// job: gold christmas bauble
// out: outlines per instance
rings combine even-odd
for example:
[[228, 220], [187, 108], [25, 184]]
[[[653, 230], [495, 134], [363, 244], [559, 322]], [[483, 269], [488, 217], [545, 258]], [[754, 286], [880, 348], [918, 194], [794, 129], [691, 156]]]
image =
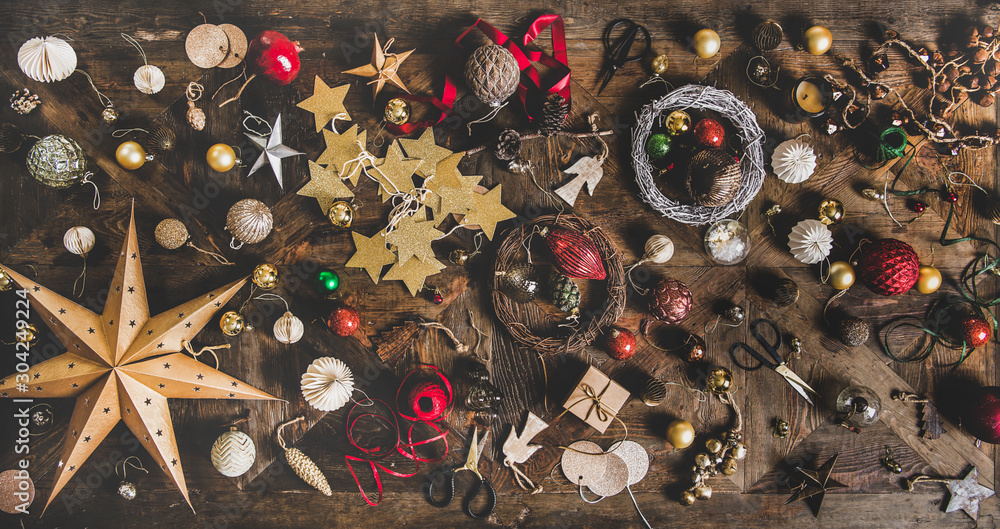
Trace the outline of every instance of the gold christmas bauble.
[[394, 98], [387, 102], [384, 114], [386, 121], [392, 124], [397, 125], [403, 124], [409, 119], [410, 113], [410, 105], [406, 100], [399, 98]]
[[724, 459], [720, 468], [720, 472], [724, 475], [729, 476], [734, 475], [737, 469], [736, 460], [731, 456]]
[[682, 449], [688, 447], [693, 443], [695, 436], [695, 431], [693, 426], [689, 421], [678, 419], [669, 423], [666, 429], [666, 440], [677, 449]]
[[244, 330], [245, 326], [243, 317], [235, 311], [228, 311], [222, 315], [219, 324], [222, 332], [228, 336], [236, 336]]
[[830, 283], [836, 290], [843, 290], [852, 286], [855, 281], [856, 277], [854, 269], [848, 262], [842, 261], [837, 261], [830, 264], [829, 279]]
[[224, 172], [228, 171], [234, 167], [237, 161], [236, 154], [232, 147], [226, 144], [219, 143], [212, 146], [207, 150], [206, 158], [209, 165], [212, 169], [218, 172]]
[[813, 55], [821, 55], [825, 53], [831, 48], [833, 40], [833, 36], [829, 29], [817, 25], [806, 30], [803, 35], [803, 43], [806, 50]]
[[120, 166], [127, 170], [136, 170], [143, 166], [147, 159], [145, 151], [141, 145], [134, 141], [126, 141], [119, 145], [116, 151], [116, 159]]
[[708, 375], [706, 381], [706, 388], [711, 392], [717, 394], [723, 394], [729, 392], [731, 389], [733, 380], [732, 375], [728, 370], [722, 367], [716, 367], [711, 370]]
[[818, 219], [825, 225], [829, 225], [838, 224], [843, 218], [845, 214], [845, 209], [842, 203], [835, 199], [827, 199], [822, 201], [818, 209]]
[[38, 341], [38, 332], [37, 327], [33, 324], [28, 324], [22, 329], [20, 329], [15, 332], [15, 339], [17, 344], [23, 344], [29, 348], [35, 345]]
[[652, 62], [651, 67], [654, 74], [659, 75], [663, 75], [667, 70], [669, 65], [669, 61], [667, 55], [658, 55]]
[[696, 497], [694, 493], [690, 491], [685, 491], [681, 494], [680, 503], [684, 506], [689, 506], [694, 504], [696, 500]]
[[344, 228], [348, 228], [352, 225], [354, 213], [354, 211], [350, 203], [341, 200], [333, 203], [327, 213], [328, 218], [335, 227]]
[[114, 125], [117, 121], [119, 117], [118, 111], [112, 106], [107, 106], [102, 112], [101, 117], [104, 122], [108, 125]]
[[469, 253], [467, 250], [459, 248], [452, 251], [449, 255], [449, 259], [451, 262], [460, 266], [464, 266], [468, 261], [470, 257]]
[[263, 289], [268, 290], [273, 288], [277, 285], [279, 274], [278, 269], [273, 264], [267, 263], [263, 263], [256, 266], [252, 274], [251, 278], [254, 284]]
[[667, 117], [664, 124], [669, 133], [674, 136], [686, 133], [690, 130], [691, 124], [691, 117], [686, 112], [679, 110], [674, 110]]
[[929, 265], [921, 265], [919, 269], [917, 285], [916, 286], [919, 293], [926, 294], [930, 294], [935, 292], [942, 286], [942, 274], [936, 267]]
[[12, 289], [14, 284], [12, 279], [8, 273], [4, 270], [0, 268], [0, 291], [8, 291]]
[[694, 493], [695, 497], [700, 500], [707, 500], [711, 498], [712, 494], [712, 490], [711, 486], [706, 484], [702, 484], [695, 488]]
[[175, 218], [169, 218], [161, 221], [156, 227], [154, 233], [155, 240], [164, 248], [170, 250], [178, 249], [188, 241], [189, 234], [183, 222]]
[[699, 57], [704, 58], [709, 58], [713, 57], [720, 51], [721, 45], [721, 39], [718, 33], [713, 30], [707, 29], [702, 29], [695, 33], [692, 40], [692, 47]]
[[[234, 249], [239, 249], [244, 244], [257, 244], [266, 238], [273, 228], [273, 216], [269, 208], [259, 200], [253, 199], [244, 199], [239, 201], [231, 207], [227, 215], [226, 229], [234, 236], [230, 246]], [[236, 245], [237, 240], [240, 244]]]
[[46, 186], [58, 189], [70, 187], [85, 176], [87, 169], [87, 159], [81, 146], [73, 139], [60, 135], [50, 135], [43, 138], [35, 143], [30, 150], [26, 162], [29, 172], [37, 181]]
[[734, 459], [738, 461], [743, 459], [746, 457], [748, 450], [744, 443], [738, 441], [735, 446], [731, 450], [731, 454]]

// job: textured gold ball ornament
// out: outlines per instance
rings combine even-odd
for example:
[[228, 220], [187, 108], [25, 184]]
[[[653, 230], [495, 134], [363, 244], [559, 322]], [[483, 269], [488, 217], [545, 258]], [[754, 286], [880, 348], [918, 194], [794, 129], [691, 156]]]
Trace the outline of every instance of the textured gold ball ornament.
[[684, 506], [690, 506], [694, 504], [696, 500], [696, 497], [693, 491], [685, 491], [681, 493], [680, 503]]
[[1000, 225], [1000, 199], [994, 197], [990, 199], [988, 216], [992, 223]]
[[155, 155], [159, 155], [173, 151], [176, 146], [177, 139], [173, 130], [166, 126], [157, 126], [150, 134], [146, 141], [149, 152]]
[[135, 170], [141, 168], [147, 160], [147, 154], [141, 145], [134, 141], [126, 141], [119, 145], [116, 151], [116, 160], [120, 166], [127, 170]]
[[689, 421], [678, 419], [669, 423], [666, 429], [666, 440], [677, 449], [682, 449], [688, 447], [693, 443], [695, 436], [695, 431], [693, 426]]
[[232, 147], [226, 144], [219, 143], [214, 145], [209, 148], [206, 154], [206, 159], [210, 167], [217, 172], [224, 172], [228, 171], [234, 167], [237, 161], [236, 153]]
[[694, 34], [692, 41], [693, 48], [699, 57], [704, 58], [710, 58], [715, 56], [721, 50], [721, 39], [718, 33], [713, 30], [705, 28], [700, 30]]
[[[226, 228], [233, 236], [230, 246], [234, 249], [239, 249], [244, 244], [254, 244], [262, 241], [268, 236], [273, 227], [273, 217], [269, 208], [259, 200], [253, 199], [244, 199], [239, 201], [231, 207], [227, 215]], [[239, 241], [238, 246], [235, 241]]]
[[651, 67], [654, 74], [662, 76], [668, 69], [669, 64], [669, 60], [667, 55], [658, 55], [652, 62]]
[[15, 343], [22, 344], [27, 347], [33, 347], [38, 341], [38, 328], [33, 324], [27, 324], [24, 328], [16, 331], [15, 336]]
[[223, 475], [229, 477], [238, 477], [247, 472], [255, 462], [256, 450], [254, 442], [246, 433], [239, 431], [236, 427], [232, 427], [230, 431], [224, 433], [217, 438], [211, 449], [211, 458], [213, 466]]
[[854, 273], [854, 267], [846, 261], [834, 261], [830, 266], [830, 285], [837, 290], [843, 290], [851, 287], [854, 283], [855, 276]]
[[520, 77], [520, 70], [517, 61], [511, 52], [504, 47], [494, 44], [487, 44], [476, 49], [470, 56], [465, 67], [465, 74], [466, 82], [477, 98], [491, 107], [499, 107], [509, 97], [515, 93]]
[[327, 217], [335, 227], [342, 228], [348, 228], [352, 225], [354, 214], [354, 210], [351, 204], [346, 201], [340, 200], [333, 203], [327, 213]]
[[4, 270], [0, 268], [0, 291], [6, 292], [13, 288], [14, 283], [12, 279], [8, 273]]
[[411, 109], [408, 101], [400, 98], [393, 98], [387, 102], [384, 114], [386, 121], [395, 125], [400, 125], [408, 121]]
[[35, 489], [33, 481], [26, 471], [11, 469], [0, 473], [0, 510], [10, 514], [26, 513], [28, 511], [21, 511], [22, 508], [29, 507], [33, 502], [35, 495]]
[[668, 114], [664, 124], [669, 133], [674, 136], [680, 135], [688, 132], [691, 127], [691, 119], [690, 115], [683, 111], [679, 110], [675, 110]]
[[717, 394], [725, 394], [731, 390], [733, 382], [733, 378], [731, 372], [725, 368], [721, 367], [716, 367], [709, 372], [706, 381], [706, 389], [711, 392]]
[[236, 336], [242, 332], [245, 328], [244, 319], [241, 315], [234, 311], [228, 311], [221, 316], [219, 324], [223, 333], [228, 336]]
[[929, 265], [921, 265], [919, 268], [917, 285], [916, 286], [919, 293], [926, 294], [930, 294], [935, 292], [942, 286], [942, 274], [936, 267]]
[[837, 224], [844, 218], [845, 212], [844, 205], [839, 201], [835, 199], [826, 199], [821, 202], [818, 211], [818, 219], [825, 225], [832, 225]]
[[833, 36], [829, 29], [817, 25], [806, 30], [803, 35], [803, 43], [806, 50], [813, 55], [821, 55], [825, 53], [831, 48], [833, 40]]
[[464, 266], [468, 261], [470, 257], [469, 253], [467, 250], [459, 248], [452, 251], [449, 255], [449, 259], [451, 262], [460, 266]]
[[277, 285], [279, 274], [278, 270], [275, 265], [268, 263], [261, 263], [255, 267], [251, 276], [253, 283], [262, 289], [269, 290], [273, 288]]
[[119, 115], [118, 111], [112, 106], [107, 106], [102, 112], [101, 117], [103, 122], [108, 125], [114, 125], [118, 121]]
[[81, 146], [73, 139], [60, 135], [51, 135], [42, 138], [33, 145], [27, 157], [26, 164], [30, 174], [40, 183], [48, 187], [59, 189], [71, 187], [87, 173], [87, 159]]
[[718, 439], [714, 438], [709, 438], [711, 439], [706, 440], [705, 446], [710, 454], [717, 454], [721, 452], [724, 446], [722, 442]]
[[178, 219], [174, 218], [169, 218], [161, 221], [156, 227], [154, 233], [155, 240], [164, 248], [170, 250], [178, 249], [188, 241], [189, 235], [185, 225]]

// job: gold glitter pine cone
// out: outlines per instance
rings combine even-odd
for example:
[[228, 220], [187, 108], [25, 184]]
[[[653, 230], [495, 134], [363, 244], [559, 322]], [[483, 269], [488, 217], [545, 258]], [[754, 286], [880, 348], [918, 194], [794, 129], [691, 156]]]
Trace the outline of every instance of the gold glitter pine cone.
[[332, 491], [328, 482], [325, 476], [316, 464], [300, 450], [295, 448], [287, 448], [285, 454], [290, 466], [296, 474], [308, 484], [327, 496], [332, 496]]

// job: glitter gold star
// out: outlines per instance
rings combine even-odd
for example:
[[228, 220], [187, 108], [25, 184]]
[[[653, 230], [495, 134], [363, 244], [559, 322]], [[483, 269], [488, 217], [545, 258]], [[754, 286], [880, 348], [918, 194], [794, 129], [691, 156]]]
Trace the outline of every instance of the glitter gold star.
[[415, 50], [411, 50], [398, 54], [386, 52], [394, 39], [391, 39], [383, 49], [376, 34], [371, 63], [363, 66], [346, 71], [343, 73], [371, 78], [371, 83], [373, 90], [373, 99], [376, 98], [386, 83], [391, 83], [409, 94], [409, 91], [397, 74], [398, 68]]
[[[416, 172], [420, 177], [427, 178], [435, 174], [437, 165], [443, 160], [455, 153], [446, 148], [438, 146], [435, 142], [433, 128], [428, 126], [418, 139], [401, 138], [399, 140], [403, 150], [408, 158], [423, 160]], [[462, 158], [458, 157], [459, 162]]]
[[331, 89], [317, 74], [315, 78], [313, 95], [298, 103], [298, 107], [314, 114], [316, 130], [317, 133], [321, 131], [325, 125], [335, 118], [350, 121], [351, 119], [343, 103], [350, 85], [346, 84]]
[[384, 230], [369, 238], [357, 232], [352, 233], [356, 251], [345, 266], [364, 269], [377, 285], [383, 266], [397, 262], [397, 256], [386, 248], [386, 238]]
[[405, 157], [398, 142], [392, 142], [389, 147], [385, 157], [368, 173], [379, 181], [380, 187], [380, 194], [385, 203], [393, 194], [402, 193], [410, 194], [414, 189], [412, 174], [422, 161]]
[[362, 151], [363, 146], [366, 145], [366, 131], [358, 132], [358, 126], [354, 125], [342, 134], [338, 134], [330, 129], [323, 129], [326, 148], [316, 161], [317, 164], [331, 167], [342, 177], [348, 179], [356, 187], [362, 171], [362, 162], [355, 161]]
[[501, 185], [499, 184], [494, 188], [485, 194], [474, 193], [474, 209], [466, 215], [461, 224], [466, 226], [477, 225], [481, 228], [488, 239], [492, 240], [497, 223], [516, 217], [514, 213], [501, 204]]
[[423, 221], [414, 216], [401, 218], [394, 230], [386, 234], [386, 242], [397, 248], [398, 262], [401, 266], [413, 257], [426, 261], [435, 257], [431, 242], [439, 238], [443, 235], [441, 231], [435, 229], [433, 221]]
[[324, 167], [313, 161], [309, 161], [310, 179], [304, 186], [297, 191], [297, 195], [312, 197], [316, 199], [324, 215], [326, 214], [333, 202], [339, 199], [354, 197], [354, 193], [345, 185], [334, 169]]
[[406, 285], [412, 296], [416, 296], [422, 288], [427, 277], [437, 273], [447, 267], [435, 258], [431, 258], [425, 261], [417, 259], [409, 259], [406, 263], [394, 265], [386, 274], [384, 280], [402, 280]]

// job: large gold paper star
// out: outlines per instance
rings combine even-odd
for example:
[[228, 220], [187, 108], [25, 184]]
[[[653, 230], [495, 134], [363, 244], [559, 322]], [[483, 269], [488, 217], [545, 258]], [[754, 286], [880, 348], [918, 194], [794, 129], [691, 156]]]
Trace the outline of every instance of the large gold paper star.
[[462, 175], [457, 167], [465, 155], [465, 152], [458, 152], [447, 156], [436, 165], [435, 176], [426, 182], [426, 187], [432, 190], [436, 187], [461, 187], [462, 183], [460, 179]]
[[397, 262], [397, 256], [386, 248], [386, 238], [384, 230], [369, 238], [356, 232], [352, 233], [356, 251], [345, 266], [365, 269], [374, 283], [378, 283], [382, 268], [386, 265]]
[[313, 95], [299, 103], [298, 107], [314, 114], [316, 129], [317, 133], [321, 131], [325, 125], [335, 118], [350, 121], [351, 119], [343, 103], [349, 88], [349, 83], [331, 89], [317, 74], [315, 78]]
[[[420, 177], [427, 178], [434, 175], [438, 163], [455, 153], [446, 148], [438, 146], [435, 142], [433, 128], [428, 126], [418, 139], [399, 138], [403, 150], [408, 158], [423, 160], [416, 172]], [[461, 160], [461, 156], [457, 159]]]
[[516, 217], [514, 213], [501, 204], [501, 184], [497, 186], [485, 194], [474, 194], [475, 204], [473, 210], [465, 216], [461, 223], [463, 225], [477, 225], [481, 228], [488, 239], [492, 240], [497, 223]]
[[[398, 69], [404, 60], [416, 50], [411, 50], [398, 54], [386, 52], [388, 45], [384, 48], [380, 45], [377, 34], [375, 40], [371, 63], [363, 66], [346, 71], [343, 73], [371, 78], [370, 84], [373, 88], [373, 99], [377, 97], [387, 81], [408, 93], [410, 93], [397, 74]], [[392, 41], [390, 38], [390, 46]]]
[[434, 258], [434, 252], [430, 243], [443, 236], [442, 232], [435, 229], [433, 221], [424, 221], [414, 216], [401, 218], [394, 230], [386, 234], [386, 242], [396, 247], [398, 256], [398, 263], [403, 266], [412, 256], [424, 262]]
[[422, 160], [406, 159], [398, 142], [392, 142], [389, 147], [385, 157], [368, 174], [375, 177], [379, 181], [380, 187], [379, 193], [384, 203], [394, 194], [400, 193], [409, 194], [414, 190], [413, 177], [414, 171], [420, 164]]
[[342, 134], [338, 134], [330, 129], [323, 129], [326, 148], [316, 161], [317, 164], [327, 166], [333, 169], [343, 178], [347, 178], [353, 186], [357, 186], [364, 164], [357, 159], [366, 143], [366, 131], [358, 132], [358, 126], [354, 125]]
[[324, 215], [327, 213], [332, 203], [338, 199], [355, 197], [353, 192], [347, 187], [334, 169], [324, 167], [313, 161], [309, 161], [310, 179], [304, 186], [297, 191], [297, 195], [312, 197], [316, 199]]
[[18, 294], [30, 296], [32, 308], [40, 314], [60, 341], [69, 351], [33, 366], [25, 373], [8, 376], [0, 381], [0, 396], [15, 398], [77, 398], [67, 432], [62, 455], [46, 507], [83, 466], [87, 458], [122, 419], [161, 469], [170, 476], [190, 506], [190, 501], [167, 402], [169, 398], [206, 399], [276, 399], [267, 394], [179, 352], [209, 321], [213, 314], [246, 284], [244, 278], [155, 316], [149, 314], [133, 214], [102, 315], [97, 314], [65, 298], [4, 266], [0, 266], [23, 290]]
[[394, 265], [386, 274], [384, 280], [402, 280], [406, 285], [412, 296], [416, 296], [422, 288], [427, 277], [436, 273], [447, 267], [435, 258], [431, 258], [425, 261], [418, 259], [409, 259], [406, 263]]
[[475, 208], [477, 194], [474, 190], [483, 177], [476, 175], [464, 175], [458, 174], [460, 182], [460, 188], [433, 186], [433, 194], [426, 198], [425, 203], [433, 210], [435, 226], [439, 226], [450, 214], [467, 215]]

